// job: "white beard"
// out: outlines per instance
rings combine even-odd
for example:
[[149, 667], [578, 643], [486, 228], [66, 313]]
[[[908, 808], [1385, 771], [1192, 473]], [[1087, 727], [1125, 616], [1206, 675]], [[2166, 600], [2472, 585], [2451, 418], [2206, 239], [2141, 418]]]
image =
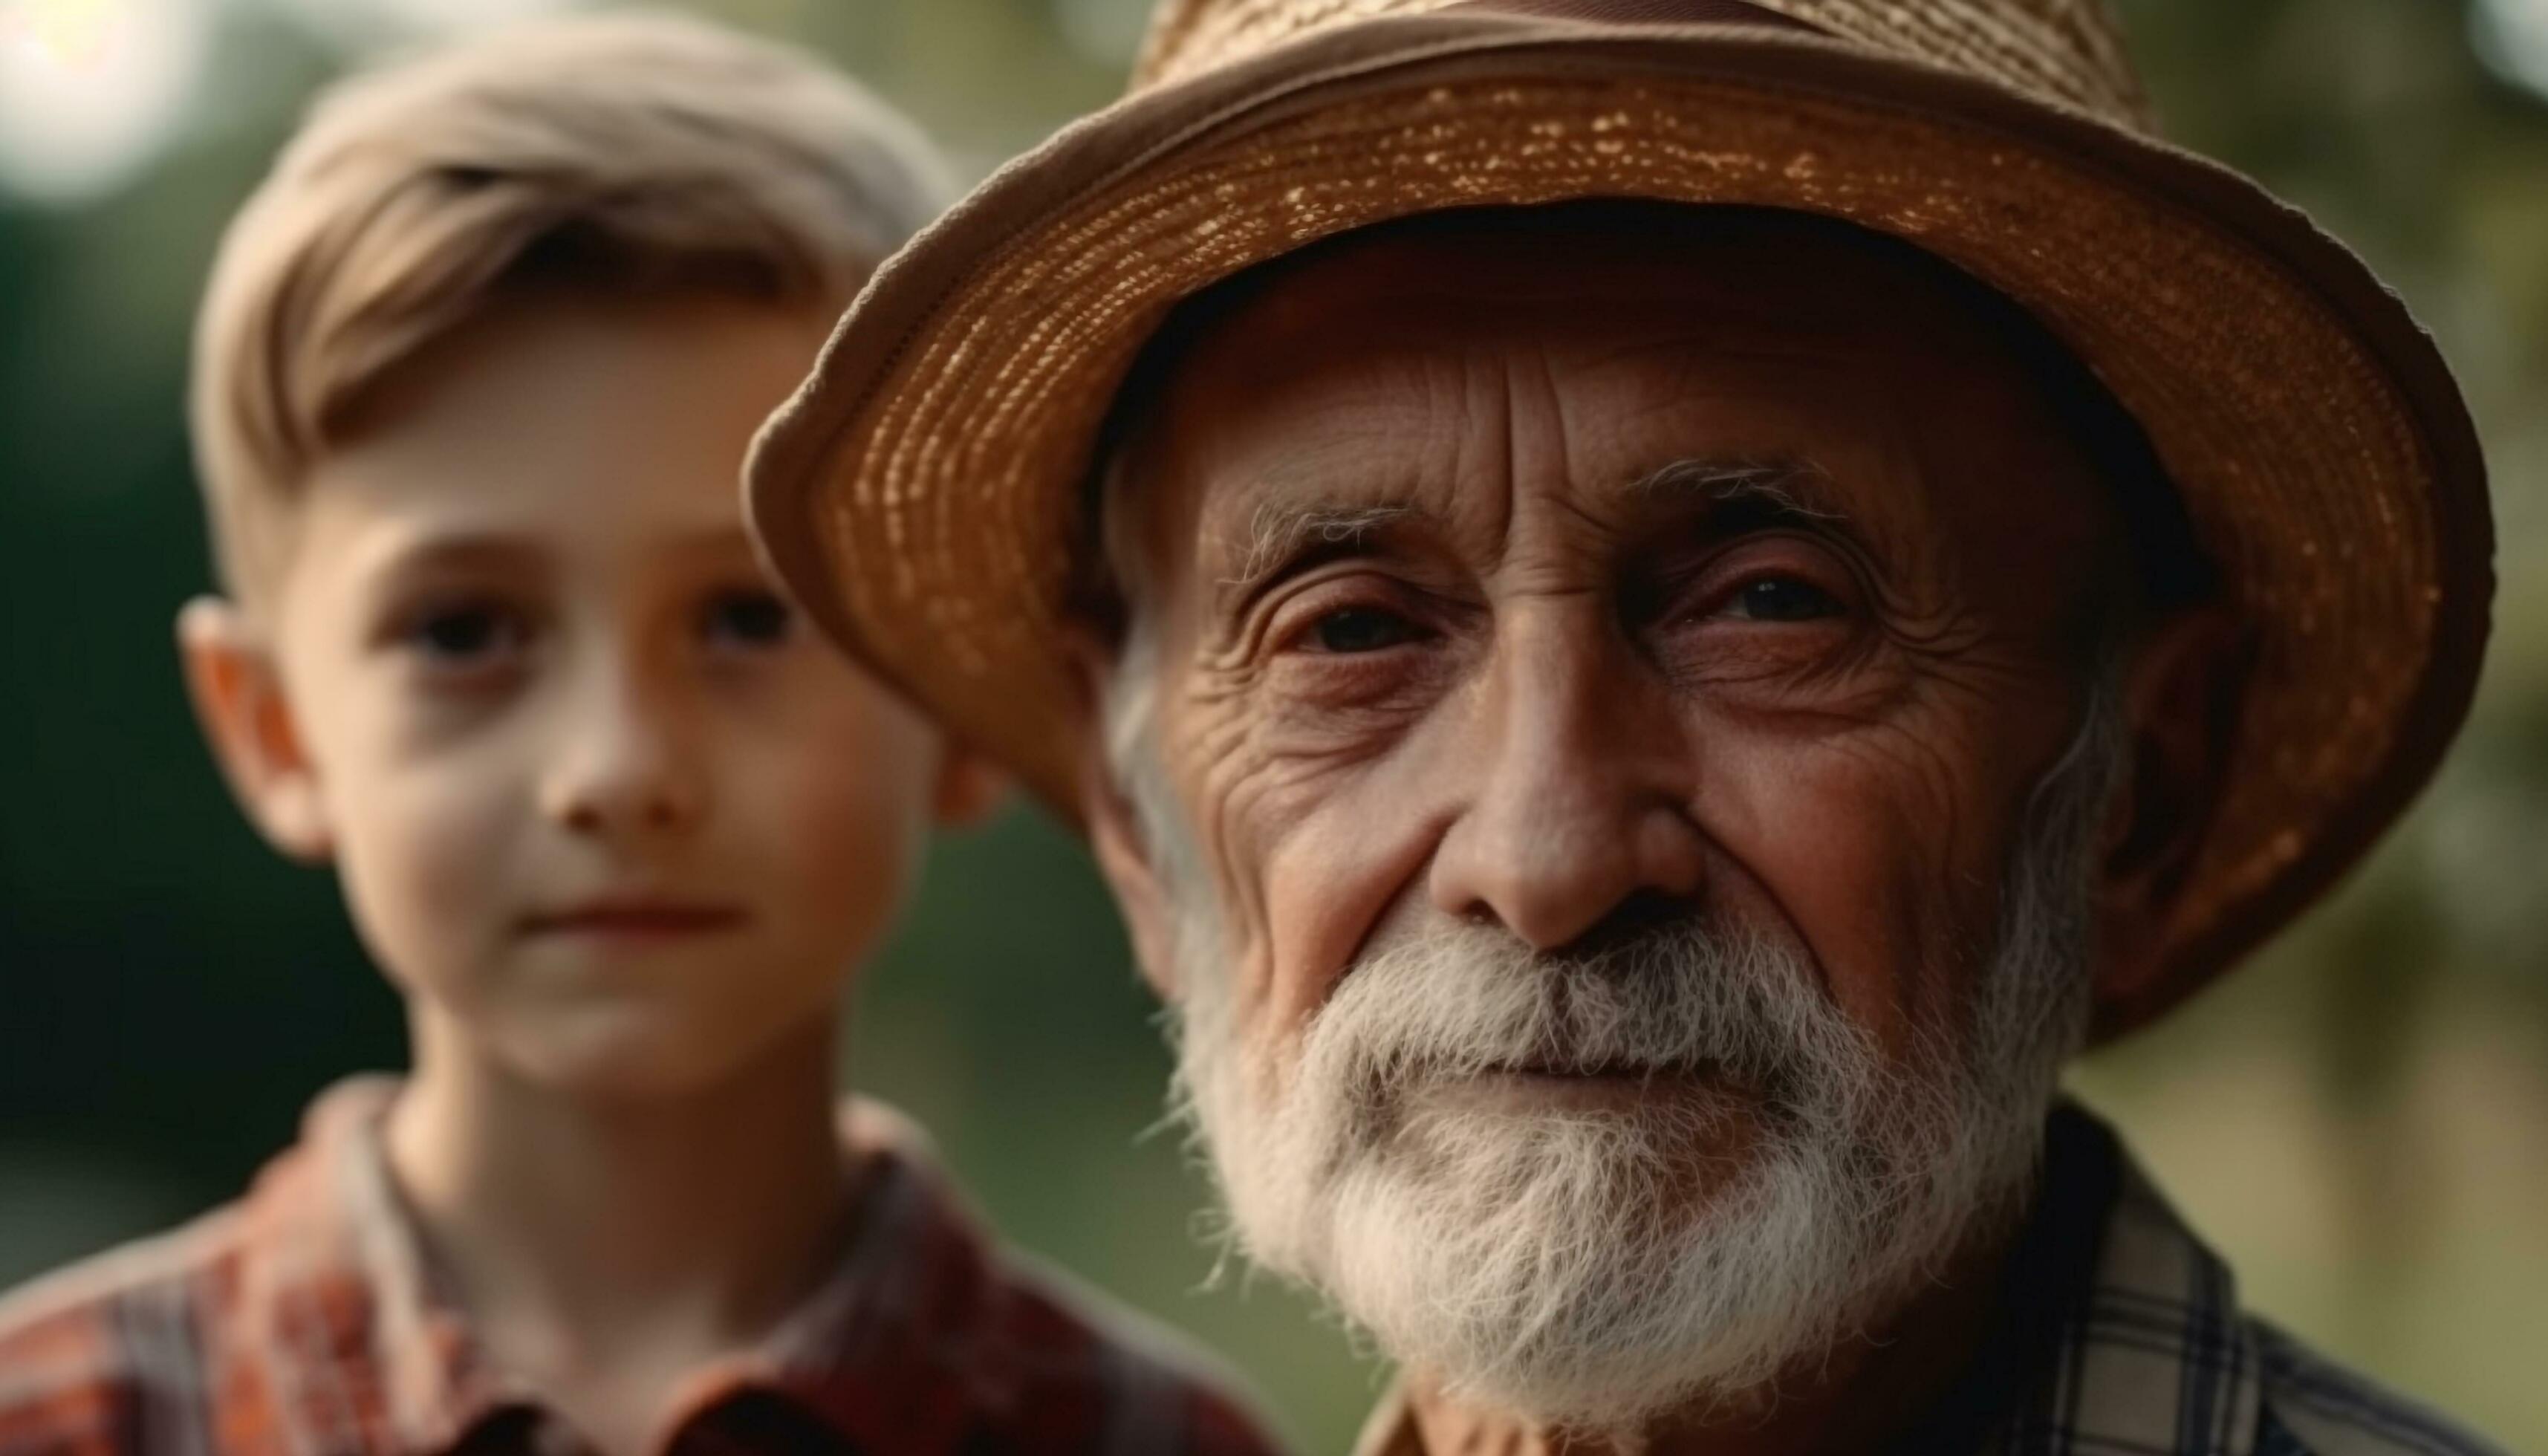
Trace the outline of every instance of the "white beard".
[[[1930, 1028], [1907, 1056], [1889, 1057], [1820, 990], [1810, 964], [1774, 943], [1684, 918], [1577, 957], [1541, 956], [1500, 929], [1456, 923], [1365, 957], [1345, 976], [1289, 1052], [1242, 1027], [1209, 895], [1182, 885], [1188, 995], [1178, 1011], [1179, 1101], [1210, 1156], [1236, 1244], [1253, 1262], [1316, 1288], [1391, 1355], [1459, 1398], [1568, 1428], [1624, 1432], [1676, 1408], [1750, 1405], [1889, 1314], [1971, 1240], [2001, 1228], [2023, 1205], [2060, 1066], [2081, 1043], [2087, 1008], [2084, 927], [2087, 859], [2115, 762], [2095, 721], [2042, 790], [2008, 878], [1996, 949], [1959, 1025]], [[1586, 1110], [1440, 1096], [1484, 1070], [1515, 1067], [1699, 1069], [1698, 1091]], [[1174, 831], [1150, 802], [1148, 832]]]

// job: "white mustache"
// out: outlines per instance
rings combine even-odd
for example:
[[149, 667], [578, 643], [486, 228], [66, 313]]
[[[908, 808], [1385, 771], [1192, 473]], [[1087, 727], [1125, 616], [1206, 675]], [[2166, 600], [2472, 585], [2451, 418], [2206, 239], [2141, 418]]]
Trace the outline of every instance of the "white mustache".
[[1872, 1050], [1864, 1032], [1824, 999], [1802, 958], [1757, 937], [1718, 931], [1693, 916], [1658, 924], [1585, 954], [1545, 955], [1485, 926], [1453, 926], [1366, 956], [1345, 978], [1306, 1032], [1298, 1074], [1340, 1090], [1357, 1106], [1375, 1112], [1412, 1085], [1511, 1071], [1659, 1076], [1699, 1073], [1743, 1087], [1774, 1112], [1798, 1105], [1804, 1088], [1866, 1063]]

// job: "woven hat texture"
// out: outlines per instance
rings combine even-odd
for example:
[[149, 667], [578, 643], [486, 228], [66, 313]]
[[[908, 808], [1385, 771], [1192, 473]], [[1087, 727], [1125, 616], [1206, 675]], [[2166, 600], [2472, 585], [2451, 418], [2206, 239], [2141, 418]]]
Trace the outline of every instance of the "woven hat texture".
[[1093, 440], [1126, 369], [1173, 305], [1223, 278], [1329, 235], [1427, 211], [1606, 197], [1789, 209], [1846, 220], [1925, 246], [2030, 308], [2141, 420], [2255, 644], [2232, 762], [2174, 925], [2164, 979], [2098, 1013], [2103, 1036], [2153, 1018], [2297, 913], [2359, 857], [2428, 776], [2467, 709], [2487, 629], [2493, 549], [2482, 463], [2463, 402], [2431, 341], [2354, 255], [2243, 177], [2158, 139], [2119, 34], [2090, 0], [1163, 0], [1127, 98], [1005, 168], [885, 267], [846, 317], [811, 380], [763, 432], [747, 471], [754, 527], [779, 575], [829, 632], [1068, 813], [1090, 722], [1062, 638]]

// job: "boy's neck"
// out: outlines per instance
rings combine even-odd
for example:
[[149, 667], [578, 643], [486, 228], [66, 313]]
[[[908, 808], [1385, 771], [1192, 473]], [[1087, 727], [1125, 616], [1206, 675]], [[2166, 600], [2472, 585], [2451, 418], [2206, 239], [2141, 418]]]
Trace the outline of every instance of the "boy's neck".
[[474, 1327], [500, 1363], [536, 1382], [592, 1378], [608, 1371], [706, 1357], [747, 1346], [767, 1334], [819, 1280], [851, 1204], [853, 1171], [841, 1150], [834, 1119], [834, 1032], [828, 1021], [805, 1029], [721, 1083], [663, 1097], [576, 1095], [515, 1076], [421, 1005], [416, 1007], [415, 1070], [389, 1117], [387, 1147], [391, 1168], [440, 1261], [451, 1273]]

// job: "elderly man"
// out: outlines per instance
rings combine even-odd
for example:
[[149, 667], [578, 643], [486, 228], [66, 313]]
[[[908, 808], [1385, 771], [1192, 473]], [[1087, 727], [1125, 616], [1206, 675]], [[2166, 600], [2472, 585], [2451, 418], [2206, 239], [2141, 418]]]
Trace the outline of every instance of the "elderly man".
[[2348, 253], [2246, 183], [2150, 137], [2117, 40], [2087, 0], [1167, 0], [1133, 96], [999, 176], [884, 272], [754, 458], [755, 521], [785, 578], [837, 635], [1084, 823], [1152, 980], [1177, 1009], [1181, 1087], [1248, 1256], [1320, 1289], [1405, 1367], [1370, 1451], [2452, 1453], [2481, 1447], [2240, 1314], [2227, 1275], [2055, 1084], [2070, 1054], [2157, 1016], [2289, 919], [2353, 860], [2425, 778], [2467, 705], [2491, 593], [2485, 488], [2466, 413], [2430, 344]]

